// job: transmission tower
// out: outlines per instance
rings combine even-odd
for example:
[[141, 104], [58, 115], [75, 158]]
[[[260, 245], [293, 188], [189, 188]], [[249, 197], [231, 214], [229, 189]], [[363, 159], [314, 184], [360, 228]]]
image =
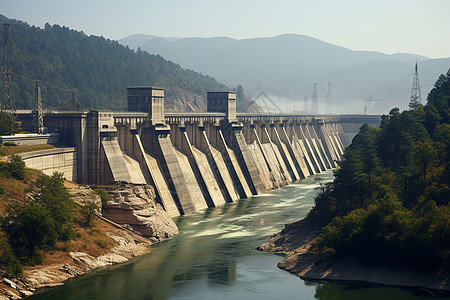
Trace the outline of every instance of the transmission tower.
[[414, 77], [411, 92], [411, 97], [410, 101], [409, 106], [411, 109], [415, 110], [420, 106], [422, 105], [422, 99], [421, 94], [419, 81], [418, 70], [417, 62], [416, 61], [415, 68]]
[[331, 86], [332, 82], [328, 82], [327, 94], [326, 101], [326, 113], [330, 114], [331, 99], [332, 101]]
[[303, 112], [304, 114], [308, 114], [309, 112], [308, 97], [306, 94], [304, 98], [303, 108]]
[[3, 25], [4, 33], [4, 40], [3, 63], [2, 73], [3, 77], [3, 92], [0, 105], [0, 111], [1, 113], [5, 112], [8, 116], [15, 116], [15, 108], [12, 99], [12, 74], [10, 66], [9, 52], [10, 36], [10, 29], [9, 27], [10, 23], [4, 21]]
[[41, 83], [38, 79], [35, 82], [35, 100], [33, 112], [33, 123], [35, 127], [35, 129], [38, 134], [42, 134], [44, 126], [43, 121], [43, 110], [42, 106], [41, 89]]
[[312, 114], [319, 114], [319, 110], [317, 100], [317, 83], [314, 83], [313, 85], [313, 89], [311, 105], [311, 110], [310, 110]]
[[70, 111], [77, 111], [78, 107], [77, 108], [77, 103], [76, 98], [77, 90], [71, 90], [70, 93], [70, 99], [69, 101]]

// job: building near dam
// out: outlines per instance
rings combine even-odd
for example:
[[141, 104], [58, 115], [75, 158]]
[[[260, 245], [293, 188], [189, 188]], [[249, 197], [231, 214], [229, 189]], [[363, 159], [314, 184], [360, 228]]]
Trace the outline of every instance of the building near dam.
[[[48, 132], [59, 134], [59, 142], [68, 147], [23, 154], [22, 156], [27, 166], [39, 169], [48, 174], [59, 171], [69, 180], [87, 185], [98, 186], [119, 182], [153, 185], [157, 196], [157, 200], [171, 216], [190, 214], [208, 207], [218, 206], [286, 185], [293, 181], [336, 167], [343, 154], [345, 146], [363, 123], [379, 125], [380, 116], [344, 116], [277, 114], [252, 114], [236, 112], [236, 94], [232, 92], [209, 92], [207, 96], [207, 112], [197, 113], [164, 113], [164, 89], [152, 87], [128, 87], [127, 92], [128, 112], [96, 111], [69, 113], [44, 113], [44, 122]], [[32, 114], [23, 113], [18, 116], [25, 130], [33, 128]]]

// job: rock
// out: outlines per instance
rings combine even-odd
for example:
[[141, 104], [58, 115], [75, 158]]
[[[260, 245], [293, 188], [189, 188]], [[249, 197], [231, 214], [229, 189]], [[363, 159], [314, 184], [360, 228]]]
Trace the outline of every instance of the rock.
[[94, 257], [86, 253], [82, 252], [70, 252], [69, 254], [72, 258], [74, 262], [81, 266], [81, 267], [87, 271], [95, 268], [102, 267], [108, 265], [107, 263], [99, 261]]
[[67, 263], [64, 266], [59, 269], [61, 271], [67, 273], [69, 276], [74, 277], [83, 274], [84, 272], [83, 270], [75, 266], [71, 265]]
[[26, 290], [19, 289], [18, 292], [19, 290], [20, 295], [24, 297], [33, 295], [33, 292]]
[[3, 278], [3, 282], [9, 286], [14, 289], [17, 289], [17, 287], [15, 283], [14, 282], [7, 278]]
[[79, 188], [75, 189], [69, 189], [69, 192], [74, 202], [82, 206], [86, 204], [86, 203], [93, 202], [96, 204], [99, 209], [99, 210], [95, 213], [100, 214], [100, 209], [102, 206], [102, 204], [100, 196], [96, 195], [92, 189], [82, 189]]
[[55, 284], [59, 284], [66, 279], [71, 278], [66, 274], [64, 274], [50, 267], [51, 268], [42, 268], [36, 269], [26, 272], [25, 277], [26, 279], [24, 280], [28, 290], [51, 286]]
[[85, 269], [86, 271], [97, 268], [124, 262], [128, 261], [128, 258], [116, 253], [108, 253], [100, 256], [96, 258], [86, 253], [82, 252], [69, 252], [70, 256], [73, 258], [74, 262], [81, 266], [81, 268]]
[[125, 257], [121, 255], [114, 253], [108, 253], [97, 258], [98, 261], [104, 263], [105, 265], [109, 265], [121, 263], [128, 261], [129, 260]]
[[5, 292], [8, 298], [14, 300], [18, 300], [22, 298], [21, 296], [14, 292], [10, 290], [8, 290]]
[[145, 237], [153, 237], [160, 241], [171, 237], [178, 234], [178, 229], [175, 223], [159, 203], [155, 201], [156, 196], [154, 190], [150, 185], [116, 184], [118, 185], [103, 188], [108, 191], [112, 201], [110, 201], [103, 207], [102, 212], [103, 217], [109, 219], [118, 224], [128, 224], [138, 233]]
[[111, 233], [107, 233], [108, 236], [117, 242], [117, 246], [112, 249], [113, 252], [121, 256], [125, 257], [130, 258], [144, 254], [148, 253], [150, 250], [149, 246], [153, 243], [150, 240], [146, 243], [141, 243], [137, 244], [133, 237], [124, 235], [120, 236]]

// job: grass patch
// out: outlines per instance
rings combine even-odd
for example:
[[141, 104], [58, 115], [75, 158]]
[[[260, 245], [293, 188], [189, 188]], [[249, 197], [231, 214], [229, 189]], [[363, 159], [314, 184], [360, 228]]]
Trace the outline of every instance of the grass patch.
[[8, 146], [4, 144], [4, 145], [0, 146], [0, 156], [7, 156], [20, 153], [35, 151], [51, 149], [52, 149], [56, 148], [52, 145], [48, 144], [30, 145]]

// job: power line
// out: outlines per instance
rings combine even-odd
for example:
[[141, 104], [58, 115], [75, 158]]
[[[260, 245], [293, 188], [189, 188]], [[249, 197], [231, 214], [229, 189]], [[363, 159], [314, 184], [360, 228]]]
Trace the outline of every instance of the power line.
[[[61, 91], [72, 93], [77, 91], [76, 89], [72, 89], [62, 88], [54, 85], [50, 83], [46, 82], [40, 80], [40, 83], [53, 88], [57, 89]], [[13, 75], [34, 82], [37, 80], [26, 76], [25, 76], [12, 72]]]

